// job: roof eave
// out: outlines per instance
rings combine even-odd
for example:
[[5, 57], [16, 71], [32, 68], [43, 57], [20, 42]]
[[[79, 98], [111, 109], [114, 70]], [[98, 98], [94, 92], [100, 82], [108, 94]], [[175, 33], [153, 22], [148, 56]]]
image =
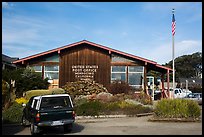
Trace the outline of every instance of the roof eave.
[[142, 61], [146, 63], [149, 63], [155, 65], [160, 68], [172, 71], [172, 69], [167, 67], [162, 66], [153, 61], [136, 56], [123, 52], [113, 49], [107, 47], [102, 45], [91, 42], [86, 40], [83, 40], [81, 41], [67, 45], [51, 50], [37, 54], [27, 57], [17, 60], [13, 62], [12, 63], [16, 64], [22, 62], [23, 65], [25, 61], [41, 56], [56, 52], [60, 53], [60, 51], [64, 49], [73, 47], [77, 45], [82, 44], [84, 43], [89, 44], [102, 49], [109, 51], [109, 53], [115, 53], [130, 57], [131, 58], [136, 59]]

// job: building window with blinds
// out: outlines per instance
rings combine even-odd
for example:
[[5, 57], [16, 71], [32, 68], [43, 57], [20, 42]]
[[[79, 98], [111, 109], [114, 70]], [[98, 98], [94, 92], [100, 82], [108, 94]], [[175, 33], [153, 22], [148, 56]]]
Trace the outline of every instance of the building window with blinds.
[[128, 82], [130, 86], [137, 88], [142, 88], [143, 84], [141, 83], [143, 83], [144, 71], [144, 67], [142, 66], [129, 66], [128, 69]]
[[127, 67], [125, 66], [112, 66], [111, 69], [111, 82], [114, 82], [112, 81], [118, 80], [126, 82], [127, 77], [126, 79], [126, 73], [127, 69], [126, 71]]
[[46, 65], [48, 66], [44, 66], [44, 78], [48, 78], [49, 80], [58, 79], [59, 79], [59, 66], [57, 65]]

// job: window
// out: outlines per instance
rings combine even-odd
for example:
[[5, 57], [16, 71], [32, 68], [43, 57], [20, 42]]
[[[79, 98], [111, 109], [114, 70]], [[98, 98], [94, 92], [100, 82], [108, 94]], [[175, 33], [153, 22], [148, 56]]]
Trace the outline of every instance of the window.
[[142, 66], [112, 66], [111, 69], [111, 82], [113, 82], [115, 80], [119, 80], [129, 83], [130, 86], [137, 88], [142, 88], [143, 86], [144, 69], [144, 67]]
[[43, 97], [41, 103], [42, 101], [40, 108], [41, 110], [52, 109], [57, 109], [70, 108], [72, 107], [69, 97]]
[[178, 94], [180, 92], [177, 90], [175, 90], [175, 94]]
[[38, 65], [34, 66], [31, 67], [36, 71], [34, 72], [42, 72], [42, 66]]
[[119, 80], [127, 82], [126, 81], [126, 68], [128, 67], [124, 66], [112, 66], [111, 69], [111, 82], [115, 80]]
[[59, 66], [57, 65], [50, 65], [48, 66], [44, 66], [44, 78], [48, 78], [50, 80], [55, 79], [59, 79]]
[[129, 73], [134, 72], [139, 72], [143, 73], [143, 66], [130, 66], [128, 67], [129, 69]]
[[37, 103], [38, 100], [34, 99], [33, 102], [32, 108], [34, 108], [35, 110]]
[[129, 85], [134, 87], [137, 88], [141, 88], [143, 84], [142, 85], [143, 81], [144, 73], [143, 74], [144, 70], [144, 67], [142, 66], [129, 66], [128, 69], [128, 83], [131, 84]]
[[32, 96], [27, 104], [30, 108], [31, 106], [33, 101], [34, 95], [33, 98]]
[[131, 85], [142, 85], [143, 74], [141, 73], [129, 73], [128, 76], [128, 83]]
[[59, 66], [55, 65], [51, 66], [45, 66], [45, 71], [58, 71], [59, 70]]
[[31, 67], [34, 71], [38, 73], [42, 76], [42, 66], [40, 65], [33, 65], [35, 66], [31, 66]]

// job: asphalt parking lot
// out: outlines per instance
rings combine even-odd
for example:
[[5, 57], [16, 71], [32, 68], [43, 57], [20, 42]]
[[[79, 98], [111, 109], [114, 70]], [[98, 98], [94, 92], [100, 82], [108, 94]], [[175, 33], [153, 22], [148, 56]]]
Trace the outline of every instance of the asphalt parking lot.
[[[202, 122], [151, 122], [147, 120], [153, 116], [144, 116], [142, 117], [129, 117], [111, 118], [107, 118], [85, 119], [76, 119], [73, 129], [70, 133], [65, 133], [63, 129], [63, 127], [53, 128], [47, 128], [43, 133], [43, 135], [202, 135]], [[30, 132], [29, 127], [23, 127], [19, 125], [20, 126], [2, 126], [2, 134], [5, 135], [30, 135]]]

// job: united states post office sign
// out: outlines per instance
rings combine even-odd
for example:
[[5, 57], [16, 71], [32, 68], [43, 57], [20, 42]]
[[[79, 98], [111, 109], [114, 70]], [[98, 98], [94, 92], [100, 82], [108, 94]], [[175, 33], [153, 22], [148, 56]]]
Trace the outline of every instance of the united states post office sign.
[[98, 65], [72, 65], [72, 71], [75, 75], [75, 78], [78, 80], [94, 80], [94, 76], [97, 71], [99, 67]]

